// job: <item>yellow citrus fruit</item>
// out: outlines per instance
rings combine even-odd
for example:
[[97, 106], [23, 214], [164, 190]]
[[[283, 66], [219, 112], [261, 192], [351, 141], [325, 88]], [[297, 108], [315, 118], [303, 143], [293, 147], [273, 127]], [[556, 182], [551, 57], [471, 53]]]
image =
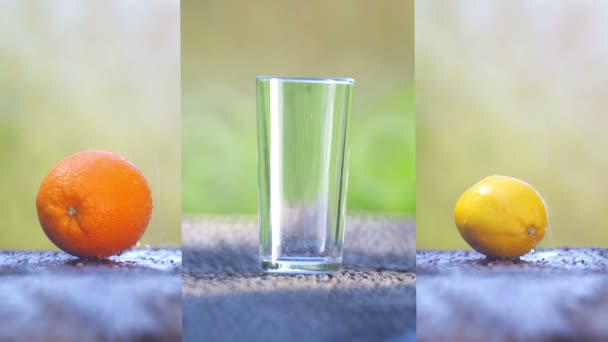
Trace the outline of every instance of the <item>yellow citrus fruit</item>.
[[462, 237], [475, 250], [490, 257], [507, 258], [519, 257], [531, 251], [543, 238], [548, 227], [548, 215], [545, 203], [540, 194], [529, 184], [521, 180], [507, 176], [493, 175], [482, 180], [463, 193], [456, 203], [454, 211], [455, 222]]

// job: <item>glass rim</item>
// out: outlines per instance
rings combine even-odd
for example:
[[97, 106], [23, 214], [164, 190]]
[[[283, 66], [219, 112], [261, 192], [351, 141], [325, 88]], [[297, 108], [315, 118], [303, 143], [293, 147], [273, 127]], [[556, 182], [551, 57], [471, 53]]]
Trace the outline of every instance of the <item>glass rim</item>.
[[277, 80], [283, 82], [306, 83], [336, 84], [340, 84], [351, 85], [355, 83], [355, 80], [352, 78], [330, 77], [297, 77], [275, 76], [257, 76], [255, 81], [268, 81]]

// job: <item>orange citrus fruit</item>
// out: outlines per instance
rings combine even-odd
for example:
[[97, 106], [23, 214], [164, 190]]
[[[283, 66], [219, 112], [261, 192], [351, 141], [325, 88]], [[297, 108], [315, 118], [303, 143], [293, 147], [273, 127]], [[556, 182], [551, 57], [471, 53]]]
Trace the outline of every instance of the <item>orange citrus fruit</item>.
[[87, 150], [70, 155], [55, 165], [42, 182], [37, 195], [36, 204], [39, 221], [45, 233], [54, 244], [64, 251], [75, 256], [103, 258], [120, 253], [136, 244], [145, 231], [151, 217], [152, 209], [151, 190], [142, 172], [128, 160], [111, 152], [98, 150]]
[[475, 250], [490, 257], [503, 258], [509, 258], [518, 257], [531, 251], [543, 238], [549, 226], [547, 209], [544, 201], [540, 194], [529, 184], [513, 177], [493, 175], [482, 180], [463, 193], [456, 203], [454, 211], [455, 223], [462, 237]]

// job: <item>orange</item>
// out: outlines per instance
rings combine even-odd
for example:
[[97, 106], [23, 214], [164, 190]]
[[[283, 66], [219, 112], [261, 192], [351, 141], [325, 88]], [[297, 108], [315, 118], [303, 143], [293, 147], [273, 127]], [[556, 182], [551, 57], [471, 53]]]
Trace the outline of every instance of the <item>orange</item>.
[[98, 150], [87, 150], [70, 155], [55, 165], [42, 182], [37, 195], [36, 204], [39, 221], [45, 233], [54, 244], [64, 251], [75, 256], [103, 258], [117, 254], [132, 247], [144, 234], [152, 213], [152, 201], [150, 188], [142, 172], [128, 160], [111, 152]]
[[503, 258], [509, 258], [518, 257], [531, 251], [543, 238], [549, 226], [548, 214], [544, 199], [531, 185], [522, 180], [506, 176], [493, 175], [482, 180], [463, 193], [456, 203], [454, 211], [455, 223], [462, 237], [475, 250], [490, 257]]

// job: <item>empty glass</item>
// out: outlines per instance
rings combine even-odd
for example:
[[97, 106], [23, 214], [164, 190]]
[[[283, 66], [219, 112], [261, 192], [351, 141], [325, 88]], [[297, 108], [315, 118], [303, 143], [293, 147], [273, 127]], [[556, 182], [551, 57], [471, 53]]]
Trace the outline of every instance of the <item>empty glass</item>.
[[350, 149], [348, 136], [351, 96], [354, 80], [343, 78], [313, 78], [257, 77], [257, 118], [259, 197], [260, 253], [262, 268], [270, 272], [305, 273], [323, 273], [339, 270], [341, 266]]

